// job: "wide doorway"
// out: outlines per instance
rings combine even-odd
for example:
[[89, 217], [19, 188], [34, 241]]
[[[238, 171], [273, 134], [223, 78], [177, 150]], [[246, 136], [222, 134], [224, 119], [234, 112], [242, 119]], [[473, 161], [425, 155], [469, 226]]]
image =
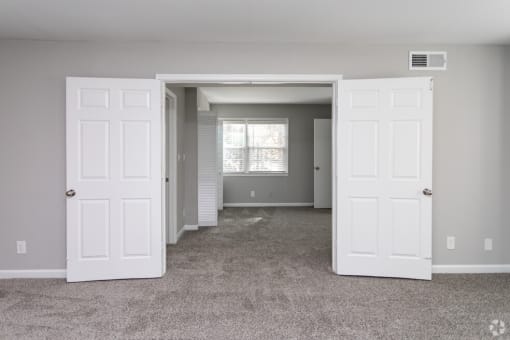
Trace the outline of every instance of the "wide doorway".
[[[342, 81], [341, 77], [324, 75], [157, 75], [158, 80], [68, 78], [68, 131], [68, 280], [73, 281], [162, 276], [166, 269], [167, 217], [177, 220], [179, 198], [172, 200], [167, 198], [182, 182], [172, 169], [179, 168], [179, 159], [185, 163], [182, 172], [194, 175], [185, 165], [190, 163], [189, 153], [179, 154], [166, 134], [181, 127], [174, 125], [166, 130], [165, 109], [166, 85], [189, 84], [251, 85], [322, 84], [330, 86], [332, 94], [331, 119], [331, 202], [331, 268], [336, 274], [401, 277], [431, 279], [431, 241], [432, 90], [430, 78], [410, 78]], [[209, 219], [220, 207], [218, 197], [218, 174], [218, 152], [200, 151], [200, 139], [218, 141], [218, 125], [210, 123], [218, 120], [205, 113], [199, 116], [197, 111], [195, 136], [185, 136], [185, 144], [195, 143], [197, 151], [195, 174], [197, 186], [196, 224], [172, 223], [176, 226], [190, 230], [214, 224], [214, 218]], [[204, 220], [200, 220], [201, 204], [212, 207], [205, 194], [215, 189], [214, 206]], [[252, 166], [267, 166], [269, 158], [259, 157]], [[244, 121], [245, 129], [257, 124]], [[214, 174], [202, 170], [208, 167], [215, 170]], [[194, 214], [185, 208], [182, 215]], [[169, 168], [173, 160], [177, 165]]]

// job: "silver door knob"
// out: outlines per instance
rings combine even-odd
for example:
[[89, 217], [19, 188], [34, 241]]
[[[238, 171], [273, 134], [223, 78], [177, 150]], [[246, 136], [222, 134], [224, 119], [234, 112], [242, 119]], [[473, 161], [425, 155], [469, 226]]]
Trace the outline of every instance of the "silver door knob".
[[422, 193], [427, 196], [432, 196], [432, 190], [427, 188], [426, 188], [424, 189], [423, 189]]
[[319, 166], [315, 166], [314, 169], [316, 170], [320, 170], [320, 167]]
[[76, 194], [75, 190], [71, 190], [73, 189], [66, 191], [66, 193], [65, 193], [67, 197], [74, 197]]

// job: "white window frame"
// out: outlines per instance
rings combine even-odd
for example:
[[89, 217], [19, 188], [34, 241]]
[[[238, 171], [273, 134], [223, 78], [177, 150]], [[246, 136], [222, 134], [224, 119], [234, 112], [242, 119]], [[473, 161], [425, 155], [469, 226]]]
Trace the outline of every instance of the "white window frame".
[[[259, 172], [249, 171], [249, 152], [247, 151], [245, 153], [245, 164], [246, 164], [244, 172], [227, 172], [223, 171], [223, 176], [233, 177], [234, 176], [289, 176], [289, 159], [290, 147], [289, 124], [289, 118], [281, 118], [271, 117], [267, 118], [259, 117], [253, 118], [245, 117], [241, 118], [231, 117], [221, 117], [217, 119], [222, 122], [228, 121], [237, 122], [244, 122], [246, 127], [245, 134], [245, 149], [249, 150], [248, 141], [248, 125], [250, 121], [259, 121], [279, 123], [284, 123], [286, 131], [285, 131], [287, 140], [286, 143], [286, 148], [287, 150], [285, 156], [286, 157], [285, 161], [287, 165], [287, 171], [283, 172], [279, 172], [261, 171]], [[223, 170], [223, 165], [222, 165], [221, 164]]]

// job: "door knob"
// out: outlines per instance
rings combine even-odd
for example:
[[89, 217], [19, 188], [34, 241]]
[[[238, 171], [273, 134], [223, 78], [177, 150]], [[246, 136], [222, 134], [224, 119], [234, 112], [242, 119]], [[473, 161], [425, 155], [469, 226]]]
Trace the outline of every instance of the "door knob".
[[424, 189], [423, 189], [422, 193], [427, 196], [432, 196], [432, 190], [427, 188], [426, 188]]
[[314, 169], [316, 170], [320, 170], [320, 167], [319, 166], [315, 166]]
[[65, 195], [68, 197], [74, 197], [76, 194], [75, 190], [71, 190], [73, 189], [66, 191]]

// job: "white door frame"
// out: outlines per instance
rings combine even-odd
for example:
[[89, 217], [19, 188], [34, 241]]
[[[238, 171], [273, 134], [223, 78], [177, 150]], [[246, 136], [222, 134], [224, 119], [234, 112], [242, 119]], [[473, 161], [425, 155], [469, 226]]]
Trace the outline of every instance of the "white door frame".
[[[165, 141], [163, 149], [164, 153], [163, 163], [165, 168], [168, 164], [169, 170], [168, 168], [164, 173], [168, 180], [167, 184], [163, 187], [164, 214], [166, 234], [166, 240], [167, 244], [177, 244], [177, 189], [177, 163], [176, 159], [177, 149], [177, 96], [163, 84], [164, 97], [165, 99], [163, 102], [165, 106], [163, 113], [164, 132], [163, 136]], [[172, 100], [173, 104], [169, 109], [167, 115], [166, 100], [168, 98]], [[166, 221], [167, 210], [170, 217], [169, 225], [166, 225]], [[166, 142], [167, 137], [166, 134], [170, 135], [168, 145]], [[165, 202], [167, 195], [169, 199], [168, 202]]]
[[[332, 198], [332, 266], [333, 272], [338, 273], [337, 266], [337, 220], [336, 203], [337, 199], [336, 156], [337, 124], [339, 111], [338, 106], [341, 88], [342, 75], [336, 74], [156, 74], [156, 79], [161, 80], [163, 88], [167, 84], [176, 84], [180, 83], [191, 84], [227, 84], [231, 85], [250, 84], [293, 84], [297, 83], [314, 84], [328, 84], [332, 86], [332, 113], [331, 117], [332, 121], [332, 175], [333, 173], [332, 182], [333, 187]], [[169, 157], [175, 158], [174, 150], [169, 150]]]

